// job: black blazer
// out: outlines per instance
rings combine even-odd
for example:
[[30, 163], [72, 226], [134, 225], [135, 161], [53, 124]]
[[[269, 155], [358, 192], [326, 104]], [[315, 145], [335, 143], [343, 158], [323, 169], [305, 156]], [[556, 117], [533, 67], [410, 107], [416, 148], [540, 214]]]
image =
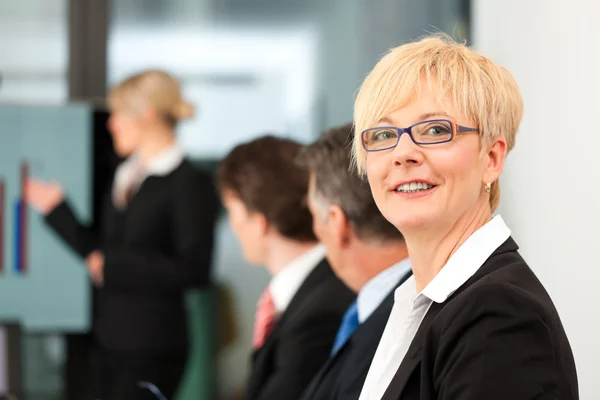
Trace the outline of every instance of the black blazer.
[[576, 372], [572, 351], [557, 312], [547, 292], [517, 251], [519, 246], [510, 238], [499, 247], [470, 279], [443, 303], [433, 303], [423, 320], [407, 353], [382, 399], [457, 400], [525, 400], [534, 399], [571, 400], [579, 398]]
[[104, 285], [97, 293], [93, 328], [96, 339], [106, 350], [156, 354], [186, 353], [187, 349], [187, 332], [184, 290], [209, 284], [215, 222], [218, 211], [218, 201], [210, 177], [199, 171], [185, 159], [175, 170], [164, 176], [150, 176], [145, 179], [125, 210], [117, 210], [112, 202], [111, 191], [106, 196], [99, 234], [78, 222], [68, 204], [63, 202], [47, 215], [46, 222], [81, 258], [96, 250], [102, 251], [105, 257], [104, 274]]
[[308, 384], [328, 358], [339, 326], [344, 313], [356, 296], [334, 274], [325, 258], [309, 275], [300, 287], [262, 347], [253, 353], [250, 376], [247, 387], [246, 400], [298, 400]]
[[[327, 362], [321, 369], [302, 396], [302, 400], [358, 400], [367, 374], [394, 304], [394, 289], [383, 301], [379, 306], [356, 330], [343, 346]], [[410, 270], [398, 283], [395, 288], [401, 285], [413, 274]]]

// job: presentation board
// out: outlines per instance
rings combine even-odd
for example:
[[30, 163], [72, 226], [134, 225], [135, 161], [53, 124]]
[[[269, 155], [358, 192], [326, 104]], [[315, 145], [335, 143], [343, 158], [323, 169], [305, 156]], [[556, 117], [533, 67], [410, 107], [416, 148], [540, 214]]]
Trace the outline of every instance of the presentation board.
[[23, 202], [23, 182], [28, 176], [60, 182], [81, 221], [89, 221], [91, 215], [92, 173], [92, 109], [83, 103], [58, 107], [0, 106], [0, 320], [18, 320], [26, 330], [39, 331], [83, 331], [89, 327], [90, 287], [84, 263], [70, 251], [44, 223], [43, 218]]

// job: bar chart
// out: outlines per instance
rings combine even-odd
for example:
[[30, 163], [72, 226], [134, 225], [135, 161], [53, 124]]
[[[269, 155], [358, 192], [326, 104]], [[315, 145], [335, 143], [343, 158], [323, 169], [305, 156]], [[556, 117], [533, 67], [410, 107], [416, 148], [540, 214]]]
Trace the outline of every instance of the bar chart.
[[[29, 175], [29, 166], [27, 162], [23, 161], [20, 167], [20, 175], [19, 177], [20, 189], [17, 196], [12, 201], [14, 207], [12, 229], [12, 236], [14, 244], [13, 261], [14, 272], [18, 274], [23, 274], [27, 272], [28, 266], [28, 245], [29, 241], [28, 216], [28, 208], [25, 197], [25, 184]], [[5, 234], [5, 227], [7, 226], [6, 217], [8, 214], [6, 208], [11, 201], [7, 202], [6, 178], [1, 176], [0, 181], [0, 272], [5, 272], [5, 247], [8, 243], [7, 238], [12, 237]]]
[[16, 247], [14, 253], [14, 271], [20, 274], [27, 272], [28, 229], [27, 216], [27, 205], [25, 199], [25, 184], [28, 177], [29, 166], [26, 161], [21, 162], [19, 182], [20, 180], [20, 188], [19, 195], [15, 200], [15, 210], [14, 217], [15, 235], [14, 233]]

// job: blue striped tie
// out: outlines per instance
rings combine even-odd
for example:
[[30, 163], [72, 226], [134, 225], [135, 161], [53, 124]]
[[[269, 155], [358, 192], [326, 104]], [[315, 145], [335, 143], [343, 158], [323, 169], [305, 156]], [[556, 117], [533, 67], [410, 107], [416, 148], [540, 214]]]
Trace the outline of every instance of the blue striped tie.
[[358, 309], [356, 299], [348, 308], [344, 315], [336, 336], [332, 350], [331, 355], [335, 354], [345, 343], [348, 339], [353, 333], [359, 325], [358, 313]]

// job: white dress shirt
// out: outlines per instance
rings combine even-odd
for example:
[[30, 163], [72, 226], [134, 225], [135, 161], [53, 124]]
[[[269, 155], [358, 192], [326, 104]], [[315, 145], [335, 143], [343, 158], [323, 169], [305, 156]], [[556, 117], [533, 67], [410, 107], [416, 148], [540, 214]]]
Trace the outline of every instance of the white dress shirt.
[[269, 286], [275, 307], [279, 314], [283, 313], [302, 284], [309, 275], [326, 255], [325, 247], [319, 244], [298, 257], [285, 267], [271, 279]]
[[409, 278], [405, 283], [396, 290], [394, 305], [365, 381], [359, 400], [380, 400], [387, 389], [399, 367], [423, 319], [433, 302], [442, 303], [475, 274], [492, 253], [510, 237], [511, 232], [500, 216], [496, 216], [470, 236], [449, 259], [445, 265], [429, 284], [424, 288], [420, 294], [416, 294], [416, 285], [413, 277]]
[[357, 297], [357, 303], [359, 323], [363, 323], [379, 306], [397, 285], [400, 280], [410, 271], [411, 265], [409, 259], [405, 259], [382, 271], [374, 277], [369, 280], [360, 290]]
[[112, 195], [113, 203], [116, 207], [121, 209], [125, 207], [126, 203], [126, 194], [132, 187], [136, 190], [146, 178], [151, 175], [162, 176], [168, 175], [180, 165], [185, 156], [181, 148], [176, 145], [172, 145], [158, 154], [150, 160], [144, 168], [138, 155], [133, 154], [125, 161], [119, 165], [115, 173], [112, 190]]

